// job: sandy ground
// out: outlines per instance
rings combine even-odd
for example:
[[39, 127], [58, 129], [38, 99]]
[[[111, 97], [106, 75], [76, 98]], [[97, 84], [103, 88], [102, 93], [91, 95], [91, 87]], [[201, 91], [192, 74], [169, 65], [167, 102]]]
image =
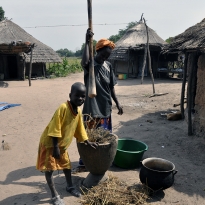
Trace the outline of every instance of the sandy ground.
[[[116, 88], [116, 92], [119, 99], [124, 108], [124, 114], [121, 116], [117, 115], [117, 109], [113, 105], [113, 120], [114, 132], [121, 138], [132, 138], [145, 142], [149, 147], [143, 158], [152, 157], [158, 157], [166, 159], [174, 163], [178, 172], [175, 176], [175, 184], [170, 188], [160, 192], [150, 200], [150, 204], [199, 205], [205, 204], [205, 140], [200, 138], [187, 136], [187, 126], [186, 121], [169, 121], [164, 117], [159, 114], [174, 110], [173, 103], [179, 103], [181, 88], [181, 81], [174, 79], [155, 79], [155, 85], [156, 93], [163, 93], [168, 92], [168, 95], [151, 98], [148, 97], [152, 92], [151, 79], [145, 79], [144, 84], [140, 85], [140, 79], [130, 79], [128, 80], [119, 80]], [[22, 105], [8, 109], [0, 112], [1, 119], [0, 128], [0, 138], [9, 144], [11, 150], [0, 150], [0, 205], [25, 205], [50, 204], [50, 194], [43, 174], [35, 169], [37, 152], [40, 135], [51, 118], [57, 107], [63, 102], [67, 100], [71, 84], [78, 81], [83, 81], [83, 73], [73, 74], [65, 78], [38, 80], [33, 80], [30, 88], [27, 81], [0, 81], [0, 102], [19, 103]], [[109, 171], [115, 176], [127, 181], [129, 184], [140, 183], [139, 176], [139, 169], [127, 170], [115, 167], [111, 167]], [[67, 204], [78, 205], [80, 200], [68, 194], [65, 190], [65, 179], [62, 173], [55, 172], [54, 176], [57, 189]], [[73, 167], [77, 167], [79, 157], [75, 141], [72, 144], [68, 149]], [[73, 175], [73, 180], [76, 185], [89, 174], [85, 172]]]

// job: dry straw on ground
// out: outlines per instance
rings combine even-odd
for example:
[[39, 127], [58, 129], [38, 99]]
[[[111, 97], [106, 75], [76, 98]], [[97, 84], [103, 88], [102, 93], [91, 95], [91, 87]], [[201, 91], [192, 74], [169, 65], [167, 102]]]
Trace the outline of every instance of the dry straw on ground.
[[142, 186], [140, 187], [136, 185], [134, 186], [129, 187], [126, 183], [121, 181], [116, 177], [109, 175], [108, 180], [104, 181], [106, 182], [101, 183], [94, 187], [90, 189], [84, 188], [84, 187], [81, 189], [84, 195], [83, 196], [80, 202], [81, 202], [82, 205], [142, 205], [147, 204], [148, 194], [146, 189]]

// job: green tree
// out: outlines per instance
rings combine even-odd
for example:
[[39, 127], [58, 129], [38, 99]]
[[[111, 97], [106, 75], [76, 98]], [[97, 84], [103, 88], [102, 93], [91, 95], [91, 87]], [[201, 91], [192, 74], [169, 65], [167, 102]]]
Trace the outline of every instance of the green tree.
[[75, 56], [78, 57], [82, 56], [82, 54], [81, 50], [77, 50], [75, 53]]
[[66, 49], [68, 48], [63, 48], [65, 49], [60, 49], [56, 51], [61, 57], [73, 57], [74, 56], [74, 52], [71, 52], [73, 51]]
[[73, 57], [74, 56], [74, 52], [70, 50], [69, 49], [66, 53], [66, 57]]
[[60, 49], [56, 51], [59, 55], [61, 57], [65, 56], [64, 49]]
[[4, 15], [5, 13], [2, 7], [0, 7], [0, 21], [4, 20], [5, 19]]
[[170, 44], [170, 42], [171, 44], [174, 38], [173, 37], [169, 37], [169, 38], [165, 40], [166, 42]]
[[[75, 56], [77, 57], [82, 56], [85, 46], [85, 43], [83, 43], [80, 50], [76, 51]], [[95, 48], [97, 41], [93, 39], [93, 52], [95, 55]]]

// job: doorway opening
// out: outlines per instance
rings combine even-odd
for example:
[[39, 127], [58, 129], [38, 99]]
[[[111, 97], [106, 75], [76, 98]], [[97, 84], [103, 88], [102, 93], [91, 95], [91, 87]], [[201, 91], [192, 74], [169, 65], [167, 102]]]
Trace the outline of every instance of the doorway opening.
[[7, 56], [8, 70], [8, 76], [10, 79], [14, 79], [18, 78], [18, 71], [17, 60], [16, 56]]

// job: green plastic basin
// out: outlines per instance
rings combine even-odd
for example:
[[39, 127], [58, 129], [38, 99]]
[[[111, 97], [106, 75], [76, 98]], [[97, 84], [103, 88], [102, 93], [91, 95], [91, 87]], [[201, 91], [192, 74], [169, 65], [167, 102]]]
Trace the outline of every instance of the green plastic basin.
[[118, 139], [118, 145], [116, 154], [113, 162], [116, 166], [127, 169], [134, 168], [138, 167], [145, 151], [147, 151], [148, 147], [146, 144], [140, 141], [131, 139]]

